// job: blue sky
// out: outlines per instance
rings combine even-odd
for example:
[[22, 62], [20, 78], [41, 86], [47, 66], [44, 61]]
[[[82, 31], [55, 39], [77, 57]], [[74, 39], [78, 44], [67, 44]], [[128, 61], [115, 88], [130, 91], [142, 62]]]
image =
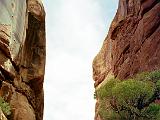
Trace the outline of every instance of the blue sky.
[[45, 99], [44, 120], [94, 120], [94, 109], [95, 101], [93, 98], [94, 89], [92, 77], [92, 61], [94, 57], [99, 51], [106, 36], [110, 23], [114, 16], [117, 8], [118, 0], [111, 0], [113, 1], [105, 0], [43, 0], [46, 11], [46, 23], [47, 45], [47, 54], [46, 71], [44, 87], [45, 93]]

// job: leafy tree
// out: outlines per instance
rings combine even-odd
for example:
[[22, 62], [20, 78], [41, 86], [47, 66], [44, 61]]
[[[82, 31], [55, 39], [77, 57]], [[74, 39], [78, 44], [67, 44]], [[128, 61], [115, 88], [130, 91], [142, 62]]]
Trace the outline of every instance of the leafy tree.
[[159, 120], [160, 114], [160, 105], [154, 103], [156, 99], [157, 100], [160, 99], [160, 71], [154, 71], [152, 72], [144, 72], [140, 74], [137, 75], [131, 79], [121, 81], [113, 78], [107, 81], [106, 83], [96, 90], [96, 97], [97, 97], [99, 101], [99, 105], [98, 112], [102, 119], [105, 120]]

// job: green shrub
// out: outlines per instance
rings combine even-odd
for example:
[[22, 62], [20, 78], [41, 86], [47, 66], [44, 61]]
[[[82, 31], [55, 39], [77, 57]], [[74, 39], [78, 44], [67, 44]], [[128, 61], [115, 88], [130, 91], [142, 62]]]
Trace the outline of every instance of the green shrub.
[[150, 81], [156, 83], [159, 79], [160, 81], [160, 71], [155, 71], [151, 72], [143, 72], [139, 74], [136, 75], [134, 79], [136, 79], [142, 81]]
[[156, 87], [159, 92], [160, 90], [160, 81], [159, 79], [156, 83]]
[[122, 81], [112, 78], [114, 79], [107, 80], [107, 82], [95, 91], [97, 97], [99, 101], [99, 105], [98, 112], [102, 119], [105, 120], [160, 120], [160, 105], [155, 104], [154, 101], [160, 98], [158, 98], [160, 94], [160, 71], [155, 71], [151, 72], [144, 72], [135, 76], [134, 78]]
[[101, 99], [104, 99], [112, 96], [112, 88], [120, 81], [117, 79], [112, 78], [108, 80], [106, 84], [102, 85], [99, 89], [96, 90], [96, 96]]
[[160, 120], [160, 105], [158, 104], [152, 103], [142, 111], [142, 115], [146, 117], [144, 118], [148, 118], [150, 120]]
[[98, 111], [99, 115], [101, 116], [103, 120], [120, 120], [120, 115], [119, 117], [118, 113], [115, 113], [117, 112], [113, 110], [108, 107], [107, 106], [106, 101], [104, 100], [100, 100], [100, 105]]
[[11, 108], [9, 104], [10, 103], [5, 102], [3, 98], [1, 96], [0, 99], [0, 107], [4, 114], [7, 116], [11, 114]]
[[148, 82], [137, 81], [137, 80], [132, 79], [130, 80], [124, 81], [119, 83], [112, 88], [112, 92], [113, 96], [116, 100], [118, 104], [128, 107], [126, 106], [130, 106], [129, 105], [133, 106], [137, 104], [139, 99], [142, 98], [143, 98], [143, 101], [141, 102], [147, 102], [147, 100], [151, 98], [154, 94], [154, 86]]
[[156, 115], [160, 112], [160, 105], [158, 104], [152, 103], [152, 105], [151, 103], [146, 111], [148, 115], [149, 113], [149, 115], [154, 117]]

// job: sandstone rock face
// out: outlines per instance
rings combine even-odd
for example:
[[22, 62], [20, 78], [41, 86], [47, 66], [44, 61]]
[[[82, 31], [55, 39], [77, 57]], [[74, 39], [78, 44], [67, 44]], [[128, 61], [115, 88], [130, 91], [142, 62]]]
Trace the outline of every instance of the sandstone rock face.
[[4, 115], [1, 109], [0, 110], [0, 120], [7, 120], [6, 116]]
[[[106, 38], [100, 51], [93, 61], [93, 78], [95, 81], [95, 88], [99, 87], [102, 82], [107, 78], [111, 76], [116, 77], [120, 79], [125, 79], [131, 77], [136, 74], [145, 71], [150, 71], [159, 70], [160, 68], [160, 12], [160, 0], [120, 0], [117, 12], [109, 30], [109, 32]], [[100, 120], [99, 116], [96, 115], [95, 120]]]
[[0, 94], [6, 101], [10, 103], [12, 110], [12, 114], [11, 118], [14, 120], [43, 120], [43, 105], [44, 101], [43, 94], [43, 84], [45, 68], [45, 14], [43, 6], [41, 0], [0, 0], [0, 13], [1, 11], [0, 20]]

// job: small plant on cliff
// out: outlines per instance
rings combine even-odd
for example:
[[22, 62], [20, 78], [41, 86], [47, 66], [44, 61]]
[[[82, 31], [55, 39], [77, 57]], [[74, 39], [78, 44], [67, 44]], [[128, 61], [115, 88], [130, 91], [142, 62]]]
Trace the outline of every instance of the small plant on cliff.
[[159, 120], [160, 114], [160, 105], [155, 103], [155, 100], [159, 100], [160, 98], [160, 71], [155, 71], [153, 72], [146, 72], [136, 75], [134, 78], [123, 81], [112, 79], [109, 80], [103, 85], [98, 89], [96, 90], [96, 94], [99, 101], [99, 105], [98, 112], [99, 114], [103, 120], [136, 120]]
[[4, 114], [7, 116], [11, 114], [11, 108], [9, 104], [10, 103], [5, 102], [3, 98], [1, 96], [0, 99], [0, 107]]

